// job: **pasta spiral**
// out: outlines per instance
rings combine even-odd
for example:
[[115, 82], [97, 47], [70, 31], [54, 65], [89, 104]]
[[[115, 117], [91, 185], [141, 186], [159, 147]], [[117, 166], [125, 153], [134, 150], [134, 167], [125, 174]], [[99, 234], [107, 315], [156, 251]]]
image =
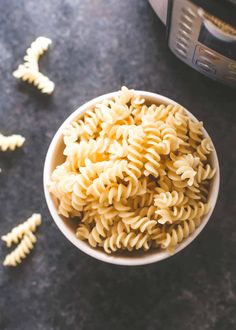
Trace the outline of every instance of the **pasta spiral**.
[[187, 220], [177, 225], [172, 227], [167, 233], [161, 233], [156, 236], [156, 243], [163, 249], [167, 249], [171, 252], [173, 252], [174, 248], [186, 238], [190, 236], [195, 230], [196, 228], [200, 223], [192, 220]]
[[172, 127], [165, 123], [159, 122], [158, 125], [158, 129], [159, 129], [162, 140], [162, 141], [159, 145], [159, 153], [164, 155], [168, 154], [172, 151], [175, 151], [179, 146], [179, 142], [180, 142], [177, 136], [176, 132]]
[[77, 142], [78, 139], [81, 138], [81, 129], [80, 124], [74, 121], [65, 128], [63, 132], [64, 141], [65, 145], [68, 145], [74, 142]]
[[49, 38], [43, 37], [38, 37], [31, 45], [26, 51], [26, 55], [24, 57], [25, 62], [25, 66], [33, 70], [39, 71], [38, 62], [40, 57], [43, 53], [47, 51], [49, 46], [52, 42]]
[[79, 217], [75, 236], [97, 249], [102, 249], [108, 254], [124, 250], [129, 251], [141, 249], [145, 251], [153, 247], [165, 249], [172, 252], [174, 248], [193, 232], [209, 209], [208, 198], [211, 180], [214, 176], [216, 171], [212, 168], [210, 154], [213, 149], [210, 139], [204, 137], [203, 127], [202, 123], [192, 119], [180, 105], [149, 104], [133, 90], [123, 87], [115, 96], [103, 100], [74, 121], [63, 131], [65, 147], [63, 154], [66, 160], [62, 164], [56, 167], [52, 174], [49, 189], [56, 199], [58, 206], [58, 212], [65, 217]]
[[[127, 157], [128, 153], [128, 142], [126, 140], [122, 140], [122, 142], [120, 143], [115, 140], [116, 141], [112, 142], [110, 146], [108, 151], [111, 159], [118, 159]], [[131, 174], [133, 173], [131, 172], [130, 172]]]
[[[138, 98], [134, 96], [134, 90], [129, 89], [125, 86], [122, 86], [121, 90], [118, 95], [115, 99], [115, 101], [121, 104], [128, 104], [130, 101], [132, 105], [136, 104], [140, 104], [140, 100], [139, 96]], [[141, 103], [145, 102], [143, 101], [145, 100], [141, 100]]]
[[166, 161], [166, 165], [169, 171], [168, 172], [168, 177], [173, 181], [173, 185], [178, 188], [182, 188], [188, 186], [186, 185], [191, 186], [194, 184], [194, 180], [197, 173], [196, 168], [199, 163], [200, 159], [198, 157], [194, 157], [190, 154], [186, 155], [184, 154], [181, 156], [176, 156], [171, 153], [170, 156], [171, 160]]
[[195, 122], [190, 119], [189, 120], [189, 144], [194, 148], [195, 148], [201, 143], [202, 139], [203, 132], [202, 131], [203, 123], [201, 122]]
[[90, 231], [90, 227], [89, 229], [88, 225], [86, 225], [83, 223], [82, 223], [77, 227], [76, 231], [76, 235], [79, 239], [84, 240], [88, 239]]
[[123, 139], [126, 141], [127, 141], [129, 137], [135, 128], [137, 126], [133, 125], [109, 125], [109, 130], [106, 132], [106, 128], [107, 126], [104, 127], [105, 132], [109, 138], [118, 140], [122, 138]]
[[79, 120], [78, 125], [79, 126], [78, 137], [79, 137], [84, 140], [88, 141], [91, 138], [95, 138], [101, 129], [101, 121], [98, 117], [97, 114], [92, 111], [87, 111], [85, 115], [84, 116], [84, 120]]
[[168, 125], [175, 129], [177, 136], [183, 141], [188, 141], [188, 135], [187, 137], [188, 127], [188, 117], [183, 113], [183, 109], [181, 109], [181, 107], [176, 108], [178, 109], [177, 112], [173, 113], [171, 113], [168, 117], [166, 121]]
[[143, 147], [144, 139], [143, 141], [144, 135], [143, 131], [140, 127], [134, 130], [133, 130], [131, 134], [128, 139], [129, 146], [128, 147], [127, 153], [127, 157], [129, 161], [128, 167], [131, 169], [137, 178], [141, 178], [140, 177], [142, 173], [141, 170], [143, 166], [143, 154], [142, 156], [143, 151]]
[[145, 192], [147, 193], [137, 196], [136, 197], [129, 200], [129, 204], [135, 211], [137, 208], [141, 208], [145, 207], [150, 206], [153, 204], [154, 200], [154, 193], [152, 192]]
[[118, 250], [119, 249], [126, 249], [129, 251], [131, 251], [135, 249], [137, 250], [143, 248], [144, 250], [148, 250], [150, 248], [150, 244], [148, 234], [144, 235], [140, 233], [136, 235], [134, 232], [127, 233], [123, 232], [121, 233], [116, 233], [107, 238], [106, 239], [102, 244], [103, 247], [105, 251], [109, 254]]
[[127, 161], [123, 160], [116, 164], [111, 168], [107, 169], [107, 171], [103, 173], [97, 178], [94, 180], [91, 186], [89, 186], [86, 193], [91, 194], [96, 197], [100, 197], [101, 193], [105, 192], [107, 188], [106, 189], [107, 186], [117, 182], [118, 178], [123, 179], [124, 179], [124, 173], [127, 165]]
[[161, 192], [160, 194], [156, 195], [155, 196], [154, 205], [161, 209], [164, 209], [170, 207], [182, 205], [182, 206], [187, 204], [188, 200], [188, 198], [182, 191], [176, 192], [178, 191], [173, 191], [171, 192]]
[[208, 208], [209, 208], [208, 204], [205, 204], [201, 202], [192, 202], [192, 204], [191, 205], [176, 207], [178, 206], [173, 206], [173, 210], [169, 209], [161, 209], [156, 211], [156, 214], [160, 216], [160, 219], [157, 221], [162, 224], [169, 223], [171, 224], [177, 221], [190, 220], [194, 220], [201, 217], [208, 212]]
[[25, 140], [25, 139], [23, 136], [19, 135], [3, 136], [5, 135], [0, 134], [0, 149], [3, 151], [10, 150], [14, 150], [18, 147], [20, 147], [24, 144]]
[[185, 191], [185, 195], [191, 200], [197, 200], [199, 199], [200, 201], [201, 197], [200, 194], [200, 190], [198, 186], [194, 185], [190, 186], [188, 186]]
[[192, 157], [192, 155], [186, 155], [188, 156], [183, 156], [174, 161], [173, 165], [176, 167], [176, 174], [181, 176], [181, 180], [187, 180], [187, 184], [190, 186], [192, 186], [194, 182], [194, 179], [197, 173], [194, 169], [199, 162], [199, 159], [197, 158]]
[[135, 212], [121, 212], [119, 216], [120, 216], [124, 224], [129, 225], [132, 229], [136, 230], [138, 229], [142, 233], [146, 231], [149, 233], [151, 233], [153, 228], [156, 225], [157, 221], [152, 219], [147, 216], [137, 215], [137, 213]]
[[211, 167], [208, 163], [205, 167], [205, 169], [201, 164], [197, 169], [197, 182], [199, 183], [203, 181], [212, 179], [215, 174], [216, 170], [211, 168]]
[[[182, 180], [181, 177], [181, 175], [176, 173], [177, 169], [177, 167], [175, 166], [173, 161], [168, 159], [165, 163], [167, 169], [167, 173], [168, 179], [171, 181], [170, 186], [173, 186], [175, 190], [176, 189], [178, 190], [188, 186], [188, 184], [186, 180]], [[195, 176], [194, 170], [192, 174], [194, 178]], [[167, 185], [167, 180], [165, 180], [166, 182]], [[165, 184], [164, 182], [161, 184]]]
[[34, 214], [23, 223], [15, 227], [7, 234], [2, 236], [1, 239], [6, 243], [7, 247], [10, 247], [13, 243], [16, 244], [18, 243], [21, 238], [22, 240], [23, 235], [27, 234], [30, 232], [34, 232], [36, 229], [41, 223], [41, 215], [39, 214]]
[[44, 75], [40, 72], [38, 64], [39, 58], [48, 48], [51, 43], [51, 39], [44, 37], [38, 37], [31, 45], [31, 47], [27, 49], [24, 59], [25, 60], [24, 64], [20, 64], [17, 69], [13, 73], [14, 77], [30, 83], [37, 87], [42, 93], [51, 94], [54, 90], [55, 85], [48, 77]]
[[87, 142], [88, 141], [83, 141], [80, 143], [72, 143], [67, 146], [64, 151], [64, 155], [67, 156], [68, 162], [70, 162], [72, 168], [75, 172], [81, 166], [85, 166], [85, 159], [89, 159], [94, 162], [95, 161], [100, 161], [107, 160], [105, 153], [109, 146], [109, 140], [107, 139], [100, 139], [96, 140], [92, 139]]
[[29, 253], [30, 253], [34, 246], [37, 240], [35, 236], [32, 232], [28, 232], [28, 233], [24, 235], [21, 241], [18, 245], [11, 253], [7, 255], [3, 263], [4, 266], [12, 266], [14, 267], [21, 263], [23, 259], [25, 259]]
[[161, 141], [160, 135], [155, 124], [154, 125], [152, 121], [147, 120], [143, 122], [143, 128], [144, 132], [146, 135], [146, 146], [145, 150], [146, 152], [144, 155], [145, 162], [144, 166], [145, 168], [144, 175], [148, 176], [149, 175], [153, 175], [154, 177], [158, 177], [159, 175], [160, 161], [161, 158], [159, 153], [158, 146]]
[[203, 139], [198, 147], [197, 146], [196, 154], [200, 159], [204, 161], [207, 160], [207, 155], [211, 153], [213, 149], [212, 146], [212, 144], [209, 138], [204, 138], [206, 139]]
[[30, 83], [37, 87], [42, 93], [51, 94], [53, 91], [55, 86], [53, 82], [46, 76], [44, 75], [40, 72], [27, 67], [24, 65], [19, 65], [18, 69], [12, 73], [14, 77]]
[[106, 201], [110, 204], [114, 201], [120, 202], [123, 199], [127, 199], [133, 196], [139, 196], [145, 194], [147, 182], [145, 178], [142, 179], [137, 182], [131, 178], [126, 182], [129, 182], [125, 184], [121, 183], [120, 184], [116, 183], [112, 184], [106, 191], [104, 191], [100, 194], [99, 201], [102, 202]]
[[[66, 217], [70, 216], [69, 215], [74, 213], [74, 217], [76, 214], [79, 215], [81, 214], [77, 212], [74, 212], [79, 208], [75, 209], [74, 207], [72, 199], [72, 194], [74, 187], [76, 183], [77, 176], [73, 173], [71, 172], [67, 174], [69, 175], [64, 175], [65, 168], [61, 164], [56, 170], [54, 174], [54, 182], [49, 188], [50, 192], [53, 193], [58, 199], [61, 195], [63, 197], [59, 199], [59, 203], [58, 208], [59, 214], [61, 214]], [[59, 173], [62, 173], [61, 177], [60, 178]]]
[[126, 119], [130, 115], [130, 111], [127, 105], [126, 104], [122, 104], [118, 102], [115, 102], [111, 100], [106, 104], [107, 103], [101, 103], [101, 104], [97, 106], [98, 111], [100, 111], [100, 116], [102, 120], [106, 123], [111, 124], [115, 124], [115, 123]]

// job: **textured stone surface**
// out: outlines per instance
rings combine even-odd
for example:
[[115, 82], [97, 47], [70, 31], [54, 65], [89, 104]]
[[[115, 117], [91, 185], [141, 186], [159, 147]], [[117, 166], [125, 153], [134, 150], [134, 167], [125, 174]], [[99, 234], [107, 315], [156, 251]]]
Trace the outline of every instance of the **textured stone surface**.
[[[218, 329], [236, 329], [236, 231], [235, 174], [236, 156], [234, 148], [235, 140], [236, 109], [235, 92], [211, 81], [189, 68], [172, 55], [166, 45], [163, 27], [145, 0], [75, 0], [27, 1], [1, 0], [0, 36], [0, 130], [4, 133], [22, 133], [27, 139], [24, 148], [13, 153], [0, 153], [0, 165], [2, 172], [0, 179], [0, 234], [4, 233], [36, 211], [43, 214], [43, 224], [37, 233], [38, 242], [34, 251], [22, 265], [15, 269], [0, 268], [0, 330], [28, 330], [72, 329], [89, 330], [102, 329], [193, 330]], [[101, 94], [119, 89], [124, 84], [133, 88], [157, 92], [170, 97], [183, 104], [204, 122], [217, 148], [221, 166], [221, 193], [212, 219], [198, 239], [183, 252], [161, 263], [143, 267], [127, 268], [103, 264], [77, 251], [61, 234], [51, 219], [44, 200], [42, 185], [42, 172], [45, 155], [52, 136], [62, 121], [75, 109], [84, 102]], [[40, 34], [53, 39], [53, 46], [41, 61], [41, 69], [57, 84], [53, 97], [44, 96], [32, 87], [18, 82], [10, 74], [22, 60], [26, 47]], [[1, 261], [8, 251], [1, 242]]]

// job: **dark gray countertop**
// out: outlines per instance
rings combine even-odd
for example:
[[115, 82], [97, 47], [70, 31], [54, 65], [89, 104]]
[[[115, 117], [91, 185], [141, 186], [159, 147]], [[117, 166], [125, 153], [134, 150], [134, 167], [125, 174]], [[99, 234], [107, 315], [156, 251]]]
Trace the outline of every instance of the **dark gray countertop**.
[[[24, 148], [11, 153], [0, 153], [0, 166], [2, 170], [0, 177], [0, 234], [5, 233], [34, 212], [42, 212], [43, 223], [37, 233], [38, 241], [35, 249], [25, 262], [14, 270], [0, 266], [0, 330], [28, 330], [73, 329], [88, 330], [121, 329], [174, 330], [236, 329], [236, 232], [235, 173], [236, 159], [235, 146], [236, 102], [235, 91], [210, 81], [182, 63], [170, 53], [165, 42], [165, 31], [146, 0], [75, 0], [27, 1], [1, 0], [0, 35], [0, 131], [7, 134], [20, 133], [27, 137]], [[82, 103], [98, 95], [119, 89], [124, 84], [132, 88], [160, 93], [174, 99], [185, 106], [203, 121], [215, 144], [221, 165], [221, 189], [218, 203], [210, 222], [197, 240], [181, 253], [163, 262], [142, 267], [128, 268], [101, 263], [81, 253], [64, 238], [51, 219], [44, 198], [42, 184], [42, 171], [46, 152], [51, 139], [61, 122]], [[22, 60], [26, 48], [39, 35], [49, 36], [54, 43], [41, 62], [41, 68], [56, 84], [55, 94], [51, 97], [40, 94], [34, 87], [17, 82], [12, 76], [12, 72]], [[1, 243], [1, 261], [8, 251]]]

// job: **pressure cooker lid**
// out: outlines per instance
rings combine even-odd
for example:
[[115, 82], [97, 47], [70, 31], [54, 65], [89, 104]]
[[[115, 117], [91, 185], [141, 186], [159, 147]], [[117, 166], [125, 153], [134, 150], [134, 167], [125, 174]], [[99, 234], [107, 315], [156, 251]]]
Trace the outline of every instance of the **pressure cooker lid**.
[[193, 3], [207, 11], [210, 14], [222, 20], [226, 23], [236, 28], [236, 0], [192, 0]]

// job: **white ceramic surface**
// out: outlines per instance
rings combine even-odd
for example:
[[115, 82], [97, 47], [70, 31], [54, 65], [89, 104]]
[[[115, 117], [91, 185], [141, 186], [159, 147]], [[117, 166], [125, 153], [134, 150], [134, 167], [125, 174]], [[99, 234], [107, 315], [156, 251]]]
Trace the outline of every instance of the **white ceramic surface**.
[[[64, 146], [62, 136], [62, 132], [67, 125], [82, 115], [86, 111], [94, 107], [99, 102], [105, 98], [112, 98], [117, 92], [103, 95], [92, 100], [86, 103], [73, 112], [64, 122], [57, 131], [49, 147], [46, 157], [44, 168], [44, 192], [49, 210], [56, 224], [67, 239], [71, 242], [79, 249], [85, 253], [99, 260], [114, 264], [130, 266], [142, 265], [160, 261], [169, 257], [171, 255], [166, 251], [155, 249], [145, 252], [117, 254], [108, 255], [102, 250], [93, 248], [84, 241], [78, 239], [75, 234], [75, 224], [72, 219], [67, 219], [57, 213], [57, 201], [49, 192], [47, 187], [50, 180], [50, 176], [55, 167], [63, 161], [63, 157], [62, 154]], [[177, 253], [186, 247], [198, 236], [209, 220], [214, 209], [218, 196], [220, 177], [219, 165], [215, 147], [211, 155], [211, 162], [217, 170], [212, 182], [209, 193], [209, 201], [211, 208], [208, 214], [204, 216], [201, 224], [191, 236], [186, 239], [179, 245], [174, 254]], [[176, 102], [166, 97], [157, 94], [144, 91], [134, 91], [139, 95], [145, 98], [148, 103], [163, 104], [177, 104]], [[190, 112], [186, 110], [189, 115], [194, 119], [196, 119]], [[205, 137], [209, 134], [204, 130]]]

